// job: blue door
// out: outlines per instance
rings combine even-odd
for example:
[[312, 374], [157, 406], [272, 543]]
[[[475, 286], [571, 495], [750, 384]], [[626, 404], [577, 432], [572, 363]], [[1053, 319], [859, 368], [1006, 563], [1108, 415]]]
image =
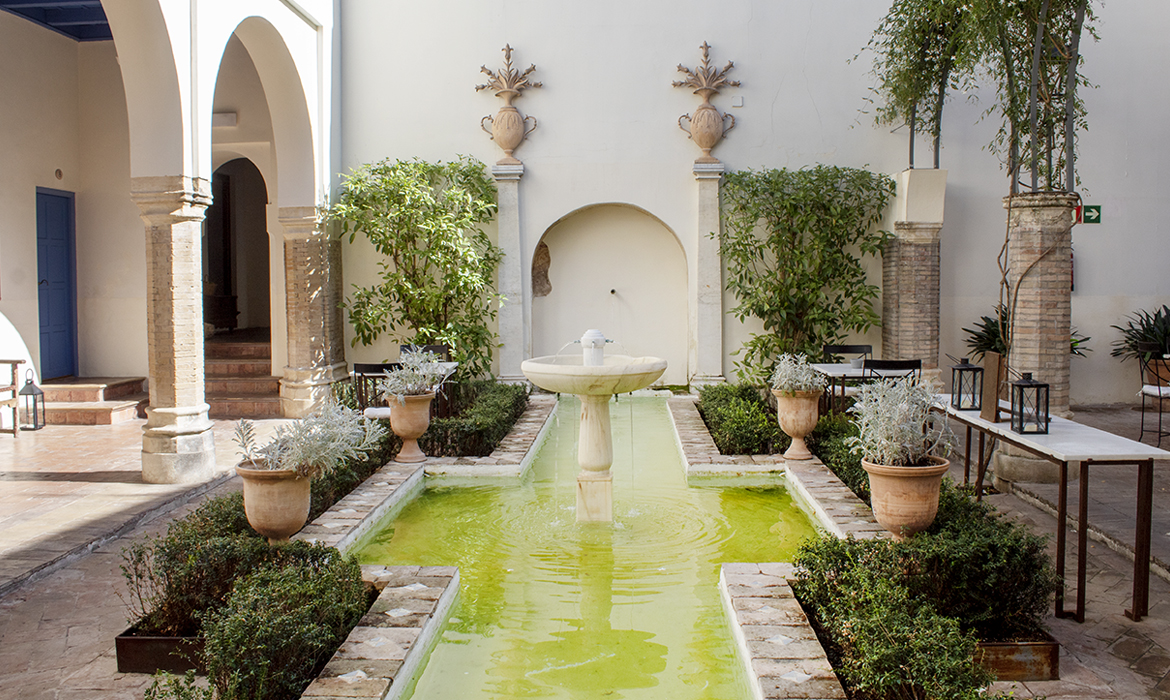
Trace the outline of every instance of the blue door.
[[72, 193], [42, 188], [37, 188], [37, 249], [41, 376], [42, 380], [77, 375], [77, 337], [74, 238], [74, 198]]

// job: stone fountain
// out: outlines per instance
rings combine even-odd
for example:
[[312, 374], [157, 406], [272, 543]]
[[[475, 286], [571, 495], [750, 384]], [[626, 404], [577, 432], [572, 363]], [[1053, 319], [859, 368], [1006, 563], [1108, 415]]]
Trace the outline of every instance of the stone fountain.
[[648, 387], [662, 375], [667, 366], [667, 361], [654, 357], [632, 357], [624, 355], [604, 355], [606, 340], [600, 331], [591, 328], [581, 339], [582, 353], [581, 357], [556, 355], [539, 357], [524, 361], [521, 366], [522, 373], [536, 386], [551, 392], [574, 394], [582, 403], [578, 451], [578, 461], [582, 470], [578, 476], [577, 499], [577, 518], [579, 522], [612, 521], [612, 475], [610, 471], [613, 455], [609, 402], [611, 396]]

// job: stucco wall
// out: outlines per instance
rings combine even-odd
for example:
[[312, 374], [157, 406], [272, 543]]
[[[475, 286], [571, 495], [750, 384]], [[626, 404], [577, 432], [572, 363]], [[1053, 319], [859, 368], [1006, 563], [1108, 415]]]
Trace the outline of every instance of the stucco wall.
[[[737, 117], [737, 126], [714, 152], [730, 169], [807, 166], [819, 163], [868, 168], [893, 175], [906, 167], [906, 131], [874, 126], [864, 110], [871, 83], [869, 54], [849, 62], [865, 44], [885, 9], [883, 3], [740, 0], [714, 4], [688, 0], [570, 4], [500, 0], [461, 4], [453, 21], [450, 4], [350, 0], [342, 16], [342, 167], [385, 157], [441, 159], [467, 152], [490, 164], [502, 154], [477, 127], [480, 117], [497, 112], [501, 102], [487, 91], [475, 93], [479, 65], [500, 69], [502, 45], [511, 43], [518, 69], [535, 62], [543, 88], [527, 91], [515, 106], [540, 120], [540, 126], [515, 153], [527, 166], [521, 192], [526, 284], [532, 252], [541, 234], [561, 216], [590, 204], [619, 201], [645, 209], [677, 233], [688, 256], [695, 237], [696, 190], [690, 168], [699, 151], [674, 124], [679, 115], [694, 111], [699, 98], [671, 86], [677, 64], [697, 66], [703, 40], [712, 44], [712, 64], [737, 63], [730, 76], [744, 83], [714, 98], [715, 106]], [[1101, 88], [1086, 93], [1091, 129], [1082, 136], [1080, 170], [1087, 202], [1104, 204], [1104, 224], [1074, 230], [1077, 288], [1073, 296], [1073, 324], [1092, 338], [1090, 358], [1073, 358], [1073, 402], [1131, 401], [1137, 388], [1135, 370], [1107, 356], [1116, 332], [1108, 327], [1133, 310], [1167, 302], [1165, 224], [1156, 207], [1167, 177], [1159, 171], [1170, 96], [1158, 74], [1161, 39], [1154, 28], [1168, 26], [1170, 5], [1144, 2], [1108, 4], [1099, 10], [1102, 42], [1084, 45], [1086, 75]], [[963, 327], [990, 312], [998, 297], [996, 257], [1003, 240], [1005, 177], [995, 156], [984, 150], [998, 124], [978, 119], [992, 97], [982, 92], [977, 103], [955, 96], [946, 109], [942, 165], [949, 170], [945, 225], [942, 231], [941, 351], [954, 355], [965, 354]], [[724, 346], [730, 354], [750, 331], [728, 318]], [[348, 281], [366, 282], [351, 262], [353, 251], [346, 255]], [[929, 164], [928, 143], [920, 140], [919, 165]], [[871, 279], [880, 284], [880, 264], [874, 264]], [[880, 346], [880, 330], [864, 339]], [[646, 274], [654, 275], [655, 261], [645, 262]], [[732, 372], [732, 357], [725, 357], [725, 372]]]

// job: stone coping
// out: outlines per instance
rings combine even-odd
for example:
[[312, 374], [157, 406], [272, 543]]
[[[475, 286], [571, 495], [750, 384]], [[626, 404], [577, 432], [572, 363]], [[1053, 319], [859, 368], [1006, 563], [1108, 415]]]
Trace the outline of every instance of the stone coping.
[[459, 574], [456, 567], [381, 566], [362, 566], [363, 579], [380, 589], [378, 597], [316, 679], [306, 689], [301, 697], [316, 700], [337, 700], [358, 698], [397, 699], [403, 695], [436, 642], [459, 591]]
[[759, 700], [810, 698], [829, 700], [843, 700], [847, 697], [788, 582], [794, 572], [793, 565], [785, 563], [736, 563], [721, 565], [719, 586], [726, 612], [733, 622], [732, 632], [752, 686], [753, 696]]

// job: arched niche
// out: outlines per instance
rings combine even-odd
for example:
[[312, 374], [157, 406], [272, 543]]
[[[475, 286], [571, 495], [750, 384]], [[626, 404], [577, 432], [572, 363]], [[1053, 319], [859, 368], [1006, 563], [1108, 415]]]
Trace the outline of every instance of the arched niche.
[[[668, 368], [659, 383], [670, 385], [685, 384], [688, 376], [687, 353], [688, 322], [686, 257], [676, 235], [656, 217], [637, 207], [617, 203], [594, 205], [579, 209], [558, 220], [543, 233], [533, 258], [532, 336], [533, 356], [555, 354], [567, 343], [579, 338], [586, 329], [597, 328], [617, 343], [608, 352], [660, 356], [668, 361]], [[563, 352], [580, 352], [575, 346]]]

